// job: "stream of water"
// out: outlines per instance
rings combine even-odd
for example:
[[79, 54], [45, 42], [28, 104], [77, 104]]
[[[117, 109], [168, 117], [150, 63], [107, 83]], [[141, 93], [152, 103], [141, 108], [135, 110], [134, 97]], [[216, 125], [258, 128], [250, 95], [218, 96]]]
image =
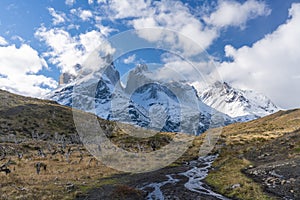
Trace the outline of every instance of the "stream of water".
[[148, 188], [149, 189], [150, 188], [152, 192], [150, 192], [146, 198], [148, 200], [164, 200], [165, 198], [162, 190], [161, 189], [164, 185], [170, 184], [174, 185], [175, 188], [180, 181], [180, 179], [174, 178], [172, 178], [176, 175], [184, 176], [188, 178], [188, 180], [184, 185], [185, 188], [192, 192], [195, 192], [199, 194], [199, 196], [210, 196], [215, 198], [216, 199], [225, 200], [229, 200], [229, 199], [221, 195], [216, 193], [209, 189], [208, 188], [206, 184], [201, 181], [208, 175], [209, 170], [211, 167], [214, 160], [216, 159], [217, 155], [210, 155], [212, 156], [199, 157], [198, 160], [192, 161], [187, 164], [191, 167], [191, 168], [187, 171], [176, 174], [170, 174], [165, 176], [169, 179], [168, 180], [161, 182], [156, 182], [148, 184], [138, 189], [144, 190]]

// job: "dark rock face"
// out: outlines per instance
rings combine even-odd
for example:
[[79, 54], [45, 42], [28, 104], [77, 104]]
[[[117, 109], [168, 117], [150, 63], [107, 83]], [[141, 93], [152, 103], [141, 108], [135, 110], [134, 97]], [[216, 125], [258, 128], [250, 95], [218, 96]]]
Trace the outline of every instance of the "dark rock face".
[[73, 81], [76, 77], [73, 75], [68, 73], [64, 73], [60, 75], [59, 80], [59, 85], [67, 84]]

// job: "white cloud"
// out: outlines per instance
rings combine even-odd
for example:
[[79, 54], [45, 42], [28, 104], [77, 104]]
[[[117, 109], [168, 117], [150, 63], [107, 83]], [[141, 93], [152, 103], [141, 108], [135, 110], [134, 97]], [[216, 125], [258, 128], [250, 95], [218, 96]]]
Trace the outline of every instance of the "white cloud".
[[98, 22], [95, 26], [98, 28], [102, 35], [106, 36], [107, 37], [109, 36], [111, 32], [116, 31], [118, 30], [111, 28], [112, 27], [102, 25], [101, 22], [99, 24]]
[[[122, 19], [132, 17], [137, 17], [146, 16], [153, 12], [150, 6], [151, 6], [151, 1], [139, 0], [121, 0], [123, 1], [117, 0], [108, 0], [109, 8], [111, 11], [111, 17], [115, 18], [116, 19]], [[100, 1], [98, 0], [98, 3], [102, 2], [106, 2], [104, 1]]]
[[111, 32], [117, 31], [119, 30], [109, 27], [111, 26], [103, 25], [102, 23], [103, 17], [99, 16], [94, 16], [94, 19], [96, 23], [95, 22], [95, 27], [98, 28], [102, 35], [105, 35], [103, 36], [107, 37], [109, 36]]
[[78, 17], [82, 20], [84, 21], [88, 21], [90, 19], [95, 19], [96, 21], [97, 16], [93, 16], [93, 14], [91, 10], [82, 10], [82, 8], [77, 8], [79, 9], [72, 9], [71, 8], [70, 13]]
[[75, 4], [76, 0], [65, 0], [65, 4], [71, 6], [74, 4]]
[[80, 12], [79, 17], [84, 21], [86, 21], [93, 17], [93, 15], [91, 11], [89, 10], [80, 10]]
[[[61, 68], [62, 72], [67, 72], [71, 73], [76, 74], [74, 67], [75, 64], [84, 64], [84, 63], [91, 53], [97, 49], [107, 54], [112, 53], [113, 50], [105, 41], [102, 34], [99, 32], [94, 30], [89, 32], [83, 33], [77, 36], [72, 37], [69, 33], [62, 29], [54, 28], [49, 30], [44, 27], [40, 27], [35, 34], [35, 36], [46, 43], [52, 49], [44, 54], [44, 56], [49, 57], [49, 61], [54, 64]], [[94, 67], [100, 67], [99, 65]]]
[[220, 76], [215, 75], [214, 80], [209, 76], [212, 72], [216, 70], [216, 65], [215, 67], [213, 58], [206, 54], [202, 56], [201, 60], [194, 61], [185, 59], [177, 55], [172, 54], [168, 53], [162, 54], [162, 62], [165, 63], [158, 68], [155, 68], [155, 75], [151, 75], [159, 80], [170, 81], [179, 81], [188, 83], [193, 85], [197, 84], [203, 87], [208, 85], [206, 84], [211, 84], [215, 82], [215, 80], [220, 80]]
[[[97, 0], [95, 1], [99, 4], [103, 3], [107, 3], [107, 0]], [[93, 4], [94, 2], [94, 0], [88, 0], [88, 4]]]
[[4, 46], [9, 44], [8, 43], [5, 39], [5, 37], [4, 39], [1, 35], [0, 38], [0, 46]]
[[299, 65], [300, 61], [300, 47], [299, 43], [300, 27], [300, 3], [296, 4], [293, 4], [289, 12], [290, 16], [286, 23], [281, 25], [272, 33], [266, 36], [252, 45], [251, 47], [247, 46], [236, 49], [229, 45], [225, 47], [226, 55], [232, 58], [233, 62], [225, 62], [220, 65], [219, 71], [225, 80], [232, 82], [236, 86], [247, 89], [254, 89], [267, 95], [277, 104], [285, 108], [299, 107], [300, 97], [300, 78], [300, 69]]
[[[107, 37], [108, 37], [111, 32], [115, 31], [117, 30], [110, 27], [111, 26], [104, 25], [102, 24], [103, 18], [103, 13], [99, 15], [99, 12], [91, 10], [83, 10], [82, 8], [78, 8], [76, 9], [74, 8], [70, 10], [70, 14], [80, 18], [81, 20], [86, 21], [93, 21], [95, 28], [99, 30], [101, 34]], [[67, 29], [77, 29], [77, 31], [80, 27], [80, 25], [73, 23], [68, 26]]]
[[136, 54], [132, 54], [134, 55], [131, 55], [124, 59], [123, 62], [126, 64], [130, 64], [134, 62], [136, 58]]
[[230, 0], [219, 0], [218, 7], [217, 5], [217, 9], [215, 12], [211, 13], [209, 17], [204, 17], [204, 21], [208, 24], [218, 27], [235, 26], [244, 27], [246, 23], [249, 19], [251, 19], [255, 18], [259, 16], [269, 15], [271, 11], [264, 2], [255, 0], [249, 0], [242, 3]]
[[74, 8], [70, 10], [70, 13], [74, 15], [78, 15], [78, 13], [77, 9], [74, 9]]
[[[146, 16], [142, 17], [132, 20], [132, 25], [137, 31], [139, 36], [149, 41], [159, 41], [163, 40], [177, 50], [182, 50], [183, 55], [189, 56], [194, 55], [200, 53], [211, 45], [214, 39], [218, 38], [218, 33], [216, 29], [212, 28], [205, 27], [196, 17], [191, 14], [189, 10], [184, 4], [180, 2], [170, 1], [164, 0], [166, 1], [158, 1], [154, 3], [149, 12]], [[141, 30], [145, 28], [157, 28], [150, 30]], [[171, 31], [163, 31], [165, 30], [173, 30]], [[179, 34], [174, 34], [176, 32]]]
[[80, 27], [80, 25], [71, 24], [69, 25], [68, 25], [67, 29], [70, 30], [70, 29], [74, 29], [78, 30]]
[[13, 40], [18, 41], [22, 43], [26, 42], [25, 41], [21, 36], [15, 35], [10, 38]]
[[23, 44], [18, 48], [13, 45], [4, 47], [0, 47], [0, 88], [3, 89], [20, 94], [28, 96], [40, 97], [50, 91], [49, 88], [54, 88], [57, 86], [57, 82], [52, 79], [42, 75], [37, 75], [38, 72], [44, 68], [47, 68], [47, 64], [45, 60], [39, 57], [38, 52], [30, 47], [29, 45]]
[[[107, 3], [107, 1], [105, 0], [97, 0], [98, 5], [99, 4], [103, 3]], [[94, 0], [88, 0], [88, 4], [93, 4], [94, 2]]]
[[50, 14], [53, 18], [52, 20], [54, 25], [58, 25], [58, 24], [66, 22], [65, 21], [66, 17], [65, 13], [59, 13], [54, 10], [54, 8], [48, 8], [48, 10]]
[[107, 2], [107, 0], [97, 0], [98, 5], [99, 4], [103, 3], [106, 4]]
[[75, 73], [73, 66], [78, 63], [80, 63], [80, 58], [82, 57], [82, 53], [80, 49], [78, 48], [76, 40], [67, 32], [61, 29], [56, 29], [58, 28], [48, 30], [44, 27], [40, 27], [35, 34], [35, 35], [47, 44], [51, 49], [52, 50], [44, 54], [45, 56], [50, 57], [50, 60], [49, 60], [52, 64], [57, 65], [62, 69], [62, 72], [66, 72]]
[[[270, 11], [264, 3], [254, 0], [249, 0], [242, 4], [235, 1], [222, 0], [218, 1], [217, 10], [208, 17], [203, 16], [203, 18], [194, 16], [193, 14], [188, 6], [180, 1], [167, 0], [157, 1], [140, 0], [136, 1], [132, 0], [125, 0], [121, 1], [115, 0], [110, 0], [108, 3], [108, 8], [111, 18], [116, 19], [131, 19], [128, 23], [136, 29], [139, 36], [151, 42], [165, 42], [169, 47], [185, 56], [194, 56], [204, 51], [212, 44], [215, 39], [219, 37], [221, 28], [225, 28], [229, 26], [244, 26], [248, 20], [262, 15], [266, 15], [270, 13]], [[174, 34], [175, 30], [178, 34]]]

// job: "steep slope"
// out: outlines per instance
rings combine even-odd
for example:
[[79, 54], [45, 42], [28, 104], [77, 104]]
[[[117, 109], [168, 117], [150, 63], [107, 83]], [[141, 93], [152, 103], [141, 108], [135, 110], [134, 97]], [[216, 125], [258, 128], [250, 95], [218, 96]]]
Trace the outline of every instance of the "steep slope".
[[[91, 73], [87, 73], [81, 71], [75, 81], [62, 85], [55, 91], [49, 94], [47, 98], [54, 100], [61, 104], [74, 107], [78, 109], [93, 113], [101, 117], [106, 119], [124, 122], [159, 131], [178, 132], [183, 132], [197, 135], [210, 128], [226, 125], [233, 122], [230, 117], [204, 104], [197, 95], [196, 91], [192, 86], [179, 82], [171, 82], [167, 83], [153, 79], [153, 75], [145, 65], [139, 65], [129, 73], [127, 82], [124, 89], [119, 80], [119, 74], [111, 63], [98, 71]], [[76, 102], [72, 102], [75, 98]]]
[[[145, 65], [138, 65], [136, 68], [130, 71], [126, 82], [125, 92], [131, 96], [132, 101], [144, 110], [148, 111], [147, 116], [150, 116], [152, 124], [155, 120], [158, 122], [156, 127], [163, 127], [163, 131], [181, 131], [179, 132], [198, 134], [202, 133], [207, 129], [226, 125], [234, 122], [228, 116], [221, 113], [203, 103], [199, 98], [195, 89], [195, 88], [185, 83], [177, 81], [171, 81], [167, 82], [163, 80], [155, 79], [155, 74]], [[165, 121], [165, 127], [159, 124]]]
[[[86, 116], [91, 116], [91, 114], [87, 113], [61, 105], [54, 101], [44, 100], [17, 95], [6, 91], [0, 90], [0, 142], [6, 142], [21, 143], [29, 140], [50, 141], [55, 143], [76, 144], [81, 144], [80, 138], [78, 134], [74, 123], [73, 114], [76, 113], [81, 114], [83, 118]], [[97, 118], [101, 127], [109, 137], [115, 134], [124, 134], [117, 127], [116, 123], [101, 118]]]
[[30, 138], [36, 138], [48, 140], [64, 135], [69, 142], [75, 143], [79, 143], [74, 124], [72, 120], [72, 112], [70, 108], [62, 106], [53, 101], [40, 100], [38, 99], [20, 96], [4, 91], [0, 90], [0, 141], [15, 142], [21, 142]]
[[[230, 125], [224, 128], [220, 138], [219, 145], [216, 146], [215, 151], [220, 153], [214, 164], [215, 170], [210, 173], [206, 180], [211, 185], [224, 195], [241, 199], [269, 199], [270, 196], [276, 199], [300, 199], [300, 194], [299, 190], [300, 184], [300, 128], [299, 110], [280, 111], [274, 114], [255, 120], [245, 123], [238, 123]], [[258, 190], [253, 180], [257, 183], [267, 192], [269, 197], [263, 195], [259, 197]]]
[[221, 112], [225, 113], [234, 118], [238, 121], [247, 121], [255, 119], [266, 116], [278, 111], [280, 109], [265, 96], [256, 92], [248, 90], [241, 90], [234, 88], [224, 81], [223, 83], [218, 81], [213, 84], [200, 94], [200, 96], [203, 102]]

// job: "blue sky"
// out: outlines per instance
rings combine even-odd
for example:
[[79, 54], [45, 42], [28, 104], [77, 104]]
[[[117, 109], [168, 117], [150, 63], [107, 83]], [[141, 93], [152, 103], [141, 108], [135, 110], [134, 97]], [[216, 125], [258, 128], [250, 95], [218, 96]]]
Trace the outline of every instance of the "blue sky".
[[[165, 0], [161, 1], [131, 0], [118, 1], [114, 0], [28, 0], [24, 1], [12, 0], [0, 0], [0, 88], [24, 95], [40, 97], [57, 87], [58, 76], [62, 72], [75, 73], [73, 66], [77, 63], [82, 64], [91, 52], [105, 41], [127, 30], [137, 31], [144, 28], [164, 28], [175, 31], [192, 39], [215, 60], [214, 70], [209, 70], [210, 74], [218, 73], [222, 79], [241, 89], [252, 89], [263, 93], [269, 97], [278, 105], [284, 108], [300, 107], [300, 91], [296, 86], [300, 84], [300, 52], [298, 35], [299, 29], [295, 24], [299, 24], [300, 0], [217, 0], [213, 1], [203, 0], [189, 0], [183, 1]], [[117, 69], [123, 74], [139, 63], [160, 63], [167, 66], [172, 66], [171, 55], [166, 60], [166, 52], [162, 50], [146, 49], [127, 53], [115, 61]], [[198, 78], [188, 74], [188, 70], [175, 59], [177, 64], [173, 66], [179, 73], [184, 73], [194, 84]], [[147, 41], [160, 40], [154, 34], [140, 33], [139, 37]], [[181, 49], [185, 56], [194, 56], [192, 52], [188, 52], [183, 40], [175, 47]], [[114, 52], [110, 45], [102, 47], [109, 52]], [[173, 42], [169, 34], [164, 35]], [[171, 75], [164, 71], [165, 76]]]

